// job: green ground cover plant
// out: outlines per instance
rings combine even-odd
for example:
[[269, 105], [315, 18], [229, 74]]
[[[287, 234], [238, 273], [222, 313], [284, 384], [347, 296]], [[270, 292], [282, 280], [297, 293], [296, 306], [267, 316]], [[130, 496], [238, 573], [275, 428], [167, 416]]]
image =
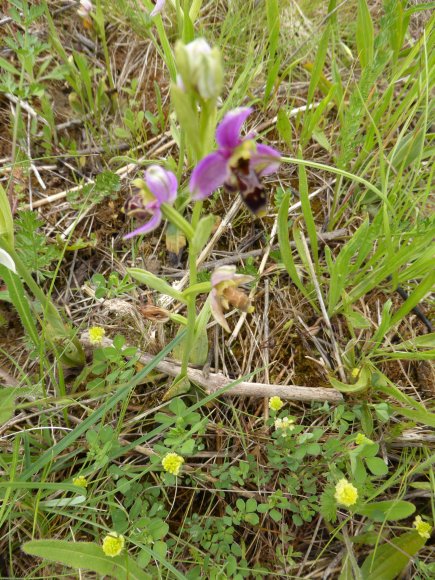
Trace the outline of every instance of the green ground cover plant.
[[434, 519], [435, 340], [432, 326], [435, 274], [433, 99], [435, 67], [433, 3], [402, 0], [295, 1], [291, 0], [82, 0], [78, 2], [13, 0], [5, 4], [1, 18], [0, 83], [0, 578], [233, 579], [253, 578], [428, 579], [435, 575], [434, 551], [431, 537]]

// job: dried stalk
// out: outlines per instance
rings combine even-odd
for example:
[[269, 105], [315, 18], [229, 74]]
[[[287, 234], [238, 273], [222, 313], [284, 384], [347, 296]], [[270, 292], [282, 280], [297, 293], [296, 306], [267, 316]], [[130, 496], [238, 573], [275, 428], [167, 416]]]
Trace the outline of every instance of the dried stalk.
[[[225, 393], [226, 396], [235, 396], [261, 398], [267, 397], [278, 396], [285, 400], [312, 401], [339, 403], [343, 402], [343, 396], [337, 391], [331, 388], [316, 387], [318, 388], [298, 386], [293, 385], [289, 386], [250, 382], [242, 382], [237, 385], [229, 389]], [[221, 373], [211, 373], [206, 377], [200, 369], [188, 368], [188, 377], [195, 384], [204, 388], [207, 394], [213, 393], [221, 389], [226, 386], [234, 380], [227, 377]], [[156, 365], [156, 370], [173, 377], [179, 376], [180, 371], [180, 364], [174, 361], [164, 360]], [[89, 340], [89, 334], [86, 332], [81, 335], [81, 341], [84, 347], [89, 348], [95, 348]], [[145, 365], [153, 360], [153, 356], [142, 352], [139, 361]], [[107, 347], [113, 344], [110, 339], [104, 338], [102, 342], [102, 346]]]

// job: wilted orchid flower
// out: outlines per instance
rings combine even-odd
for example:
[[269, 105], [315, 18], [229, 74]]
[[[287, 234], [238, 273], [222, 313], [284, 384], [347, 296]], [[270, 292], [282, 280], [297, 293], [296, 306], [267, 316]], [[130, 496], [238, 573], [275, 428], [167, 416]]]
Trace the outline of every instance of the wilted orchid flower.
[[92, 2], [89, 0], [80, 0], [79, 7], [77, 11], [78, 15], [82, 17], [85, 17], [89, 15], [93, 8]]
[[212, 288], [210, 298], [211, 311], [216, 321], [226, 330], [230, 333], [230, 329], [224, 316], [224, 310], [228, 310], [232, 306], [244, 312], [252, 313], [254, 309], [251, 303], [250, 298], [242, 291], [238, 287], [242, 284], [253, 281], [253, 277], [236, 273], [236, 266], [223, 266], [215, 269], [211, 277]]
[[93, 3], [89, 0], [80, 0], [79, 7], [77, 13], [83, 20], [83, 24], [85, 28], [92, 28], [92, 21], [90, 16], [93, 9]]
[[165, 5], [166, 0], [157, 0], [154, 8], [151, 12], [149, 17], [153, 17], [160, 13], [163, 9]]
[[163, 203], [172, 205], [176, 199], [178, 182], [175, 175], [161, 167], [156, 165], [151, 165], [145, 172], [145, 180], [139, 179], [134, 181], [133, 184], [139, 187], [139, 192], [132, 196], [126, 203], [126, 211], [127, 215], [133, 215], [141, 219], [150, 217], [149, 221], [124, 237], [124, 239], [128, 239], [136, 235], [148, 233], [158, 227], [162, 218], [162, 214], [161, 207]]
[[260, 179], [264, 176], [276, 172], [280, 163], [281, 153], [269, 146], [256, 143], [251, 132], [245, 138], [241, 137], [241, 130], [244, 123], [253, 110], [249, 107], [242, 107], [229, 112], [218, 126], [216, 132], [216, 139], [219, 149], [208, 155], [197, 165], [192, 174], [190, 182], [190, 188], [193, 200], [201, 200], [206, 198], [214, 191], [223, 185], [231, 192], [239, 191], [245, 203], [253, 213], [258, 214], [265, 209], [267, 202], [267, 197]]

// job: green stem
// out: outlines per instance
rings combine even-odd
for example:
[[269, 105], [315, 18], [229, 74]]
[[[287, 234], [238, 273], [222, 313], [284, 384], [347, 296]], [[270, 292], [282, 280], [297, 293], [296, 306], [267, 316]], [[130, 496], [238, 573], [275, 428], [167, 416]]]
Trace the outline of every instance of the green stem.
[[173, 224], [180, 230], [184, 233], [190, 244], [194, 236], [194, 232], [193, 221], [192, 225], [188, 223], [186, 219], [172, 206], [166, 203], [162, 203], [161, 208], [162, 212], [165, 218]]
[[172, 321], [184, 326], [188, 325], [187, 324], [187, 319], [183, 316], [177, 313], [171, 313], [170, 312], [169, 317]]
[[184, 298], [187, 299], [191, 296], [197, 296], [198, 294], [210, 292], [212, 287], [210, 282], [203, 282], [201, 283], [197, 283], [193, 285], [190, 286], [182, 293]]
[[[44, 293], [35, 281], [27, 268], [15, 250], [5, 240], [0, 238], [0, 247], [8, 252], [15, 264], [18, 275], [22, 278], [29, 289], [40, 303], [42, 307], [44, 315], [51, 325], [53, 336], [46, 337], [51, 344], [59, 358], [63, 359], [67, 362], [81, 365], [84, 361], [84, 354], [81, 346], [78, 340], [74, 337], [74, 333], [66, 328], [61, 315], [49, 296]], [[58, 346], [51, 338], [61, 338], [71, 340], [71, 346], [75, 346], [75, 351], [71, 353], [71, 359], [66, 352], [62, 354]]]
[[373, 192], [385, 202], [387, 203], [390, 210], [392, 211], [391, 205], [388, 201], [384, 193], [375, 186], [365, 179], [359, 176], [342, 169], [320, 163], [291, 157], [281, 157], [281, 162], [286, 163], [300, 165], [322, 170], [350, 179], [363, 185], [368, 189]]
[[107, 42], [104, 25], [104, 16], [100, 1], [97, 2], [96, 18], [100, 39], [102, 44], [106, 67], [109, 83], [110, 88], [113, 92], [113, 98], [116, 99], [116, 89], [112, 74], [111, 68], [110, 57], [107, 45]]
[[[192, 294], [187, 297], [187, 330], [180, 374], [180, 378], [186, 376], [190, 353], [193, 347], [195, 338], [196, 308], [196, 294]], [[189, 288], [197, 283], [197, 254], [192, 244], [189, 244]], [[191, 227], [194, 232], [200, 219], [203, 202], [196, 202], [193, 210]]]

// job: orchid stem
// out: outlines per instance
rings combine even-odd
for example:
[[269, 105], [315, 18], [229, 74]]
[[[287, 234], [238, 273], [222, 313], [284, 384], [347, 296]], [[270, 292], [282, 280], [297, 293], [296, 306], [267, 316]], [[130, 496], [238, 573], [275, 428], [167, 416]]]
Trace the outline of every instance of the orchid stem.
[[[187, 330], [180, 374], [181, 377], [186, 376], [190, 354], [194, 344], [195, 338], [196, 310], [196, 295], [194, 294], [187, 297]], [[192, 286], [197, 283], [197, 254], [192, 244], [189, 244], [189, 286]], [[196, 202], [193, 209], [192, 220], [191, 225], [194, 232], [201, 215], [203, 202]]]

